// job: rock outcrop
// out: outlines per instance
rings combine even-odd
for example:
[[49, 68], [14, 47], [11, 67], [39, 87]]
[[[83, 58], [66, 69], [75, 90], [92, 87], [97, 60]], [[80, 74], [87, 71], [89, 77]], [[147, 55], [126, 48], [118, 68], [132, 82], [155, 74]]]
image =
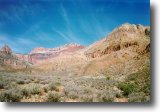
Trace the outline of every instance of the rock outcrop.
[[128, 48], [130, 48], [131, 51], [136, 52], [140, 54], [142, 54], [148, 52], [149, 52], [150, 42], [150, 29], [149, 27], [145, 27], [141, 25], [135, 25], [127, 24], [123, 24], [123, 25], [117, 28], [110, 34], [104, 39], [92, 45], [91, 46], [85, 53], [85, 55], [89, 58], [95, 58], [100, 57], [104, 55], [109, 54], [113, 52]]
[[22, 60], [14, 54], [13, 55], [11, 48], [7, 45], [5, 45], [1, 48], [0, 53], [0, 70], [16, 69], [27, 68], [30, 64], [27, 62], [29, 61]]
[[119, 27], [113, 30], [108, 36], [101, 40], [91, 45], [84, 50], [84, 54], [87, 58], [87, 64], [81, 68], [80, 73], [81, 74], [89, 75], [92, 74], [97, 74], [95, 75], [101, 74], [108, 75], [106, 76], [117, 78], [117, 80], [121, 80], [125, 78], [128, 74], [134, 73], [138, 71], [144, 69], [142, 68], [150, 65], [150, 27], [143, 26], [141, 25], [128, 24], [124, 24]]
[[12, 52], [11, 48], [7, 45], [6, 44], [1, 48], [1, 52], [4, 52], [8, 54], [11, 54]]
[[35, 64], [39, 62], [40, 61], [42, 61], [48, 59], [54, 58], [60, 55], [64, 54], [73, 53], [79, 50], [84, 48], [85, 47], [79, 44], [75, 44], [75, 43], [73, 44], [68, 44], [60, 47], [54, 48], [45, 48], [41, 47], [35, 48], [30, 52], [27, 61], [28, 59], [31, 63]]
[[73, 52], [83, 48], [85, 47], [79, 44], [73, 43], [74, 44], [69, 44], [55, 48], [45, 48], [41, 47], [35, 48], [28, 54], [36, 54], [41, 53], [46, 54], [50, 53], [50, 54], [54, 53], [58, 53], [57, 54], [61, 52]]

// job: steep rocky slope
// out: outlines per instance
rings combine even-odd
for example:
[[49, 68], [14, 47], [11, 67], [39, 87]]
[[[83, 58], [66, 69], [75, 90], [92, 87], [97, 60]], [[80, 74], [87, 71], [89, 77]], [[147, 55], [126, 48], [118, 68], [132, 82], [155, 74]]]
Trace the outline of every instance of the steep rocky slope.
[[151, 28], [140, 25], [134, 25], [130, 24], [126, 23], [128, 24], [124, 24], [119, 27], [115, 29], [105, 38], [89, 46], [84, 52], [88, 60], [88, 64], [82, 69], [82, 73], [80, 74], [99, 74], [110, 75], [110, 77], [114, 77], [118, 75], [120, 80], [125, 78], [127, 74], [135, 73], [136, 72], [142, 69], [143, 69], [144, 66], [148, 66], [150, 63], [150, 29]]
[[48, 72], [52, 70], [52, 73], [63, 74], [67, 74], [88, 75], [104, 75], [119, 80], [123, 80], [130, 74], [139, 71], [150, 64], [150, 29], [151, 28], [140, 25], [128, 24], [124, 24], [119, 27], [115, 29], [105, 38], [87, 47], [70, 54], [62, 54], [56, 57], [49, 59], [47, 59], [36, 65], [34, 65], [34, 68], [43, 70]]
[[87, 57], [92, 58], [100, 57], [104, 55], [109, 54], [113, 52], [115, 52], [123, 49], [130, 48], [130, 51], [140, 53], [138, 54], [142, 54], [148, 52], [149, 52], [150, 40], [149, 33], [150, 35], [150, 29], [149, 27], [145, 27], [141, 25], [133, 25], [126, 23], [128, 24], [124, 24], [116, 29], [105, 38], [102, 40], [97, 42], [89, 47], [89, 48], [85, 53]]

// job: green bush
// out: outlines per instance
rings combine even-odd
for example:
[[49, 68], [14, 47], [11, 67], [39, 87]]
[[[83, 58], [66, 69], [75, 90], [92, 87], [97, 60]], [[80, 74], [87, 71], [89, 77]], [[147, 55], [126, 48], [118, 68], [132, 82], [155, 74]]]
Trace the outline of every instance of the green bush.
[[107, 78], [106, 76], [106, 80], [110, 80], [110, 79], [109, 75]]
[[123, 97], [121, 93], [116, 93], [115, 97], [116, 95], [116, 98], [120, 98]]
[[126, 96], [127, 96], [134, 91], [135, 87], [135, 85], [130, 83], [125, 83], [121, 82], [123, 83], [119, 83], [118, 88], [119, 88], [123, 91], [123, 95]]
[[144, 68], [140, 71], [132, 74], [130, 74], [126, 80], [127, 83], [133, 83], [136, 87], [136, 89], [134, 89], [135, 94], [136, 92], [139, 93], [145, 93], [146, 96], [150, 96], [150, 66], [149, 66]]

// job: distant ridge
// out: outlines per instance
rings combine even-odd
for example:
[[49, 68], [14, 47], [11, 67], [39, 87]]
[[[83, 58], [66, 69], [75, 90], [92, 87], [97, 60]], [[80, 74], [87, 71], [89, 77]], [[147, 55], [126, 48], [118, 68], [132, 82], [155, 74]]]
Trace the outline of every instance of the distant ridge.
[[89, 46], [83, 46], [79, 44], [73, 43], [54, 48], [49, 48], [39, 47], [35, 48], [28, 54], [22, 55], [24, 54], [17, 54], [12, 52], [11, 48], [7, 45], [5, 45], [1, 48], [0, 53], [0, 66], [5, 69], [6, 68], [1, 66], [9, 66], [13, 68], [27, 68], [29, 67], [35, 69], [42, 69], [45, 71], [56, 70], [54, 71], [61, 70], [67, 72], [68, 70], [76, 73], [77, 74], [96, 74], [110, 68], [110, 67], [115, 66], [114, 68], [116, 68], [114, 71], [120, 72], [118, 66], [126, 64], [131, 69], [128, 69], [120, 70], [124, 72], [123, 74], [127, 74], [127, 70], [133, 71], [137, 70], [142, 67], [141, 66], [145, 64], [145, 59], [149, 60], [150, 48], [150, 27], [148, 27], [138, 24], [138, 25], [126, 23], [127, 24], [123, 24], [117, 28], [116, 28], [107, 36], [101, 40], [94, 43]]

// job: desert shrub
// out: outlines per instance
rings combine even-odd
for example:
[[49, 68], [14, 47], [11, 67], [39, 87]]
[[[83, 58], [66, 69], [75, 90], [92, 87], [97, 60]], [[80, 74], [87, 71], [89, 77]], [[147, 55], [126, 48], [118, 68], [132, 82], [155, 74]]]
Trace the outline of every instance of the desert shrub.
[[84, 95], [80, 98], [82, 102], [93, 102], [93, 96], [91, 95]]
[[25, 97], [30, 96], [31, 93], [29, 89], [25, 88], [24, 87], [21, 91], [23, 96], [27, 96]]
[[141, 91], [145, 93], [146, 95], [150, 95], [150, 82], [146, 82], [146, 84], [141, 87], [140, 90]]
[[123, 97], [121, 93], [116, 93], [116, 98], [120, 98]]
[[62, 84], [60, 82], [56, 82], [55, 84], [56, 86], [60, 86]]
[[23, 80], [17, 80], [17, 84], [25, 84], [25, 81]]
[[84, 94], [88, 94], [92, 93], [92, 90], [90, 88], [86, 88], [82, 91], [84, 91]]
[[8, 90], [4, 92], [0, 93], [0, 101], [3, 102], [20, 102], [20, 101], [22, 97], [22, 95], [19, 89], [10, 89], [12, 90]]
[[48, 87], [49, 89], [49, 90], [53, 91], [57, 91], [58, 93], [59, 90], [56, 84], [54, 83], [50, 83]]
[[26, 83], [24, 84], [28, 84], [32, 81], [30, 79], [26, 79], [24, 82]]
[[43, 86], [43, 88], [44, 92], [48, 92], [49, 90], [48, 86], [44, 85], [46, 86]]
[[72, 99], [78, 98], [78, 96], [81, 96], [79, 95], [84, 94], [83, 91], [83, 89], [78, 86], [74, 83], [69, 83], [63, 86], [66, 86], [64, 87], [64, 91], [65, 95], [66, 95]]
[[137, 75], [135, 73], [130, 75], [129, 76], [127, 80], [131, 81], [135, 81], [137, 77]]
[[132, 84], [130, 83], [134, 84], [134, 91], [133, 89], [134, 93], [143, 93], [147, 96], [150, 96], [150, 65], [137, 72], [129, 75], [127, 79], [126, 78], [126, 83]]
[[40, 83], [40, 79], [36, 79], [35, 78], [34, 83]]
[[4, 89], [5, 85], [6, 84], [2, 81], [0, 81], [0, 89]]
[[79, 97], [77, 93], [73, 91], [71, 91], [68, 93], [68, 97], [72, 99], [75, 99]]
[[30, 77], [30, 80], [33, 81], [35, 80], [35, 77]]
[[110, 79], [109, 75], [107, 78], [106, 76], [106, 80], [110, 80]]
[[114, 95], [113, 95], [109, 93], [110, 94], [102, 94], [100, 100], [102, 102], [113, 102], [114, 98]]
[[149, 96], [146, 96], [145, 93], [141, 92], [139, 93], [132, 93], [128, 96], [129, 100], [129, 102], [146, 102], [150, 101], [150, 100]]
[[113, 102], [113, 98], [107, 96], [103, 96], [102, 99], [103, 102]]
[[46, 101], [49, 102], [60, 102], [61, 100], [61, 95], [58, 93], [54, 91], [48, 93]]
[[116, 93], [113, 89], [109, 88], [107, 90], [99, 91], [98, 90], [95, 97], [94, 95], [93, 101], [96, 102], [113, 102], [114, 98], [116, 97]]
[[40, 81], [40, 84], [48, 84], [48, 81]]
[[40, 85], [34, 84], [29, 88], [31, 94], [39, 94], [41, 92]]
[[123, 91], [123, 95], [126, 96], [127, 96], [134, 91], [135, 87], [135, 85], [130, 83], [121, 82], [120, 84], [119, 82], [118, 88], [119, 88]]
[[150, 36], [150, 29], [146, 28], [145, 30], [145, 34], [148, 36]]
[[5, 89], [9, 89], [8, 90], [12, 88], [16, 88], [17, 87], [17, 83], [15, 82], [7, 82], [5, 88]]

